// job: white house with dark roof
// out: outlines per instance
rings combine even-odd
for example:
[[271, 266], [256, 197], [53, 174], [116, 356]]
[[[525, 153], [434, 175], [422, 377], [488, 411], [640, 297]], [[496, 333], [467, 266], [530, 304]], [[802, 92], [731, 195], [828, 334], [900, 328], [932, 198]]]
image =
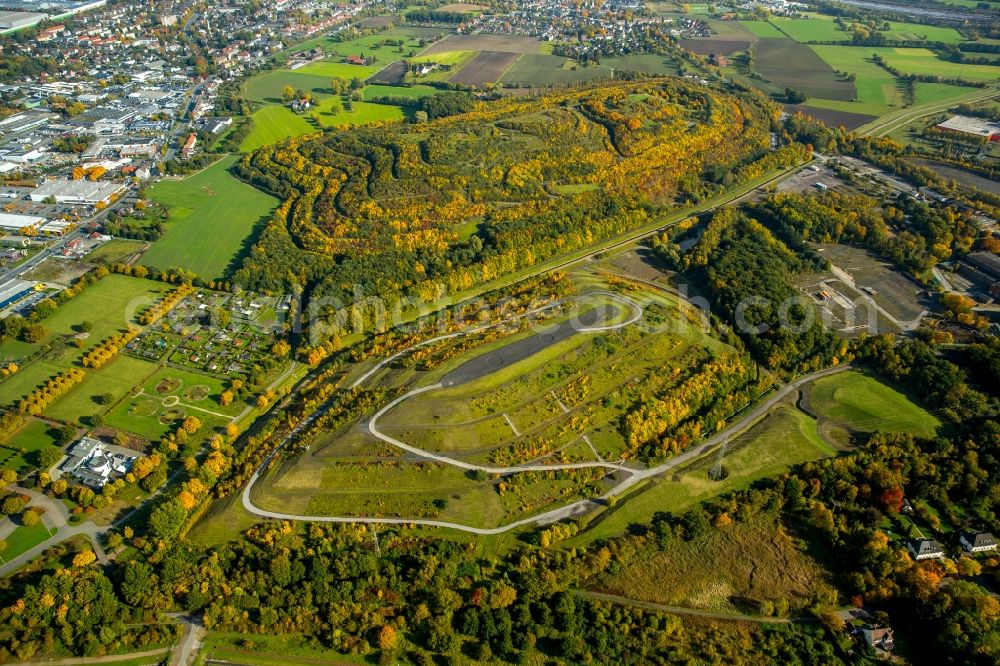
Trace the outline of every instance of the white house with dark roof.
[[907, 548], [911, 556], [918, 561], [935, 558], [940, 559], [944, 557], [945, 551], [943, 547], [935, 540], [926, 538], [919, 538], [917, 539], [910, 539], [907, 543]]
[[996, 538], [990, 533], [986, 532], [966, 532], [961, 534], [959, 541], [964, 550], [970, 553], [993, 551], [997, 549], [998, 545]]

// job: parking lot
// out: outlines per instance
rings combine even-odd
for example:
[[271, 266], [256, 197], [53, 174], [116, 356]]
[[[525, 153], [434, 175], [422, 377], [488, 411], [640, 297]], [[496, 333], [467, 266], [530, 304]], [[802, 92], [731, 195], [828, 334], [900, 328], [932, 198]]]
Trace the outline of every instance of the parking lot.
[[832, 169], [824, 165], [815, 164], [788, 177], [778, 184], [776, 191], [783, 192], [798, 193], [819, 191], [841, 187], [846, 185]]

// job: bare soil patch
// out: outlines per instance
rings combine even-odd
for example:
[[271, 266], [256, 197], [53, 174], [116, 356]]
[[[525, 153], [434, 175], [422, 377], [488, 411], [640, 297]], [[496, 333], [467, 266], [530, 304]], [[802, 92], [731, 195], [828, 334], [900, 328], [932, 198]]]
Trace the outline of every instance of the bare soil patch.
[[729, 55], [736, 52], [747, 50], [752, 42], [750, 40], [736, 39], [712, 38], [706, 38], [702, 39], [685, 39], [679, 40], [680, 45], [698, 55], [707, 55], [716, 54]]
[[451, 77], [450, 82], [473, 86], [484, 86], [497, 81], [506, 70], [520, 57], [520, 53], [484, 51], [476, 56], [455, 75]]
[[451, 34], [424, 50], [420, 55], [431, 55], [442, 52], [469, 50], [515, 53], [538, 53], [541, 44], [539, 40], [527, 37], [498, 35], [459, 35]]
[[785, 109], [790, 114], [800, 112], [824, 123], [829, 127], [837, 127], [842, 126], [849, 130], [855, 129], [873, 120], [875, 116], [857, 113], [812, 107], [805, 105], [786, 105]]
[[849, 101], [856, 98], [856, 90], [853, 83], [839, 79], [833, 69], [809, 47], [787, 39], [764, 38], [759, 40], [755, 46], [756, 60], [756, 67], [760, 74], [779, 86], [796, 88], [804, 92], [809, 96], [841, 101]]

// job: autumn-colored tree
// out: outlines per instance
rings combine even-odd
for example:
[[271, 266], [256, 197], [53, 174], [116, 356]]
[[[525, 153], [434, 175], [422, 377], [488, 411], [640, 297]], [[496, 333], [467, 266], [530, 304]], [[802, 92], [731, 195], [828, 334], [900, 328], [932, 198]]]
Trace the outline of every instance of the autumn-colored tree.
[[391, 651], [396, 645], [398, 638], [397, 631], [393, 626], [386, 624], [381, 629], [378, 636], [378, 642], [380, 649], [387, 651]]
[[94, 551], [87, 549], [75, 555], [72, 561], [72, 566], [78, 568], [86, 566], [97, 560], [96, 555]]

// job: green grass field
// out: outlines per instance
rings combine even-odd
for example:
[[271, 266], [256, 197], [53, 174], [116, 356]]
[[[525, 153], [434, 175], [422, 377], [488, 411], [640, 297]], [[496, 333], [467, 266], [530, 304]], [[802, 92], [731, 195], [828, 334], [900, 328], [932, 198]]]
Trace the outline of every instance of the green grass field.
[[351, 80], [356, 78], [364, 80], [376, 73], [382, 68], [385, 64], [369, 65], [356, 65], [326, 60], [322, 60], [294, 70], [294, 74], [322, 77], [328, 81], [333, 78], [340, 78]]
[[[296, 114], [290, 108], [279, 105], [267, 105], [253, 113], [254, 128], [241, 146], [241, 150], [246, 152], [296, 136], [318, 132], [325, 128], [364, 124], [383, 121], [397, 121], [403, 119], [404, 113], [400, 107], [366, 102], [355, 102], [351, 112], [344, 111], [338, 98], [330, 97], [323, 99], [305, 114]], [[392, 87], [384, 86], [377, 86], [381, 89]], [[400, 91], [413, 89], [399, 88]]]
[[[217, 378], [171, 367], [159, 367], [146, 363], [148, 369], [144, 374], [136, 374], [122, 398], [106, 416], [107, 423], [111, 426], [129, 431], [150, 439], [162, 436], [177, 421], [189, 416], [198, 417], [208, 428], [202, 428], [201, 437], [207, 436], [211, 428], [224, 426], [245, 407], [244, 403], [237, 401], [227, 407], [221, 406], [218, 401], [224, 382]], [[147, 363], [138, 359], [128, 358], [129, 361]], [[141, 389], [141, 395], [134, 389]]]
[[26, 526], [19, 526], [6, 538], [7, 548], [0, 552], [0, 555], [6, 562], [26, 552], [35, 546], [50, 538], [50, 532], [42, 523], [30, 527]]
[[[853, 73], [858, 77], [855, 83], [858, 101], [865, 104], [878, 105], [885, 109], [890, 106], [902, 107], [906, 102], [895, 78], [887, 71], [869, 60], [877, 49], [862, 47], [834, 46], [810, 46], [814, 51], [835, 70]], [[885, 49], [890, 52], [895, 49]]]
[[176, 266], [191, 271], [205, 279], [222, 278], [236, 267], [240, 259], [249, 249], [249, 244], [255, 232], [277, 204], [273, 198], [242, 182], [229, 173], [228, 169], [238, 158], [228, 157], [200, 172], [181, 180], [162, 180], [150, 189], [149, 197], [171, 210], [166, 233], [154, 243], [143, 257], [143, 264], [165, 270]]
[[143, 250], [147, 245], [147, 241], [142, 241], [122, 239], [115, 239], [105, 243], [88, 254], [85, 258], [87, 262], [102, 264], [113, 264], [122, 261], [131, 256]]
[[110, 406], [99, 403], [99, 396], [111, 395], [112, 405], [126, 396], [145, 377], [155, 370], [156, 366], [150, 362], [125, 355], [120, 355], [99, 370], [89, 371], [86, 380], [56, 402], [45, 413], [53, 418], [74, 422], [78, 422], [81, 418], [106, 413]]
[[40, 421], [32, 420], [15, 433], [7, 442], [3, 443], [4, 448], [0, 449], [0, 468], [15, 470], [19, 473], [32, 467], [32, 463], [29, 459], [37, 452], [47, 448], [60, 445], [60, 434], [58, 429]]
[[930, 437], [934, 435], [941, 424], [937, 418], [911, 401], [905, 394], [867, 375], [852, 371], [823, 378], [813, 383], [810, 399], [811, 406], [820, 415], [850, 429], [867, 432], [879, 431], [912, 433], [919, 436]]
[[[402, 26], [364, 36], [352, 40], [342, 41], [327, 37], [312, 39], [297, 45], [290, 50], [294, 52], [310, 49], [320, 45], [329, 56], [363, 55], [367, 57], [375, 57], [378, 65], [383, 66], [417, 52], [423, 47], [445, 35], [448, 31], [443, 29], [412, 26]], [[379, 42], [401, 39], [405, 41], [402, 52], [397, 46], [385, 44], [378, 46]]]
[[776, 28], [794, 40], [799, 42], [818, 41], [850, 41], [851, 34], [841, 31], [835, 23], [832, 17], [817, 15], [811, 15], [807, 18], [787, 18], [775, 17], [770, 20]]
[[393, 86], [372, 84], [365, 87], [362, 92], [365, 101], [369, 101], [374, 98], [382, 96], [399, 97], [405, 97], [415, 99], [419, 99], [440, 92], [435, 88], [428, 86], [416, 85], [407, 87], [403, 86]]
[[[89, 349], [114, 333], [126, 329], [135, 316], [172, 288], [167, 284], [111, 274], [58, 308], [55, 313], [42, 322], [49, 334], [39, 343], [31, 345], [15, 340], [9, 340], [0, 345], [0, 358], [24, 359], [47, 346], [52, 346], [40, 360], [27, 364], [21, 363], [21, 370], [0, 384], [0, 404], [9, 406], [51, 377], [77, 364], [79, 360]], [[92, 328], [82, 348], [71, 345], [54, 344], [67, 335], [75, 335], [74, 327], [90, 321]], [[88, 377], [106, 370], [107, 366], [99, 371], [88, 371]], [[75, 390], [83, 390], [89, 378]]]
[[273, 104], [264, 106], [252, 114], [253, 128], [239, 148], [244, 152], [250, 152], [263, 146], [278, 142], [291, 137], [314, 133], [321, 130], [310, 122], [309, 116], [295, 113], [287, 107], [282, 105]]
[[316, 95], [332, 95], [330, 77], [304, 74], [299, 71], [282, 70], [274, 70], [251, 77], [243, 85], [244, 96], [249, 100], [255, 102], [281, 103], [284, 86], [288, 85]]
[[577, 83], [601, 79], [610, 79], [612, 70], [602, 65], [587, 67], [576, 65], [568, 59], [560, 56], [540, 54], [523, 54], [501, 77], [500, 82], [504, 84], [515, 84], [537, 86]]
[[741, 21], [740, 24], [756, 37], [769, 38], [782, 38], [786, 36], [771, 23], [764, 21]]
[[890, 30], [883, 33], [887, 39], [894, 41], [919, 41], [940, 42], [950, 44], [966, 41], [962, 34], [953, 28], [947, 27], [889, 21]]

